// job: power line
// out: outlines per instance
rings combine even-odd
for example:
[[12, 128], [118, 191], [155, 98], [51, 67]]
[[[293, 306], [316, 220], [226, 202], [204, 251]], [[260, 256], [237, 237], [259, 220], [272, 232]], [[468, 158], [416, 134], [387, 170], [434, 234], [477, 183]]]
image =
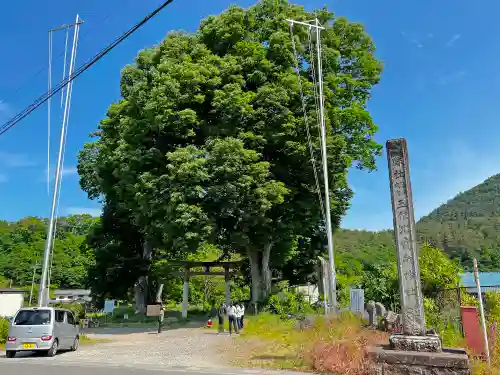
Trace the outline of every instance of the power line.
[[[14, 97], [31, 82], [35, 80], [39, 76], [46, 71], [50, 67], [47, 65], [42, 67], [28, 79], [21, 84], [15, 89], [6, 97], [3, 98], [0, 102], [0, 104], [9, 101]], [[116, 12], [109, 12], [104, 18], [99, 21], [98, 25], [102, 25], [106, 20], [112, 16]], [[96, 30], [95, 26], [87, 30], [88, 31], [79, 38], [84, 39], [87, 35]], [[64, 55], [64, 51], [63, 51], [53, 59], [54, 62], [60, 59]], [[128, 4], [129, 0], [123, 0], [124, 4]]]
[[[319, 200], [321, 213], [324, 222], [326, 222], [325, 211], [319, 180], [316, 163], [316, 158], [314, 150], [312, 143], [310, 131], [305, 98], [303, 90], [299, 64], [298, 57], [293, 29], [293, 21], [290, 25], [290, 31], [293, 49], [295, 63], [295, 67], [297, 75], [300, 96], [301, 98], [302, 109], [306, 131], [309, 150], [310, 155], [310, 159], [312, 166], [314, 177]], [[311, 60], [310, 62], [313, 66], [315, 62]], [[317, 113], [319, 110], [317, 107], [316, 109]], [[310, 34], [310, 28], [309, 29], [309, 36]]]
[[43, 104], [51, 97], [57, 93], [69, 83], [86, 71], [118, 45], [141, 27], [175, 0], [167, 0], [149, 14], [142, 20], [105, 48], [98, 53], [89, 61], [76, 70], [75, 72], [66, 79], [62, 80], [58, 85], [38, 98], [29, 106], [12, 118], [12, 119], [0, 126], [0, 136], [5, 133]]

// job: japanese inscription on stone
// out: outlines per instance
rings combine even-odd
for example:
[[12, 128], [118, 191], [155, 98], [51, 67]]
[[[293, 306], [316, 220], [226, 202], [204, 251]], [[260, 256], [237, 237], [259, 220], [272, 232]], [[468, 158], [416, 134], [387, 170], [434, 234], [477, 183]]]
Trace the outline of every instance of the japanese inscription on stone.
[[396, 244], [400, 294], [403, 329], [403, 335], [424, 335], [426, 330], [420, 279], [420, 273], [418, 261], [418, 250], [415, 235], [415, 227], [407, 151], [406, 141], [402, 139], [389, 140], [386, 145], [387, 151], [394, 222], [394, 231]]

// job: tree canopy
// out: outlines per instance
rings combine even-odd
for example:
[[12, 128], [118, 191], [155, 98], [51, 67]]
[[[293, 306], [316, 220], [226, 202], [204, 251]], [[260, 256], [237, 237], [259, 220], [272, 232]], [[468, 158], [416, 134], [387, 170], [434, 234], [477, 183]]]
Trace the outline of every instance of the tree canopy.
[[[7, 286], [11, 284], [15, 286], [30, 286], [33, 279], [33, 271], [35, 271], [35, 283], [39, 282], [42, 258], [46, 237], [48, 220], [34, 217], [27, 217], [13, 223], [0, 222], [0, 284]], [[92, 252], [87, 245], [86, 238], [88, 232], [97, 220], [89, 215], [75, 215], [59, 219], [56, 232], [56, 238], [51, 263], [51, 285], [62, 288], [80, 288], [85, 285], [87, 277], [87, 271], [94, 261]]]
[[[269, 294], [271, 276], [270, 259], [289, 261], [299, 239], [316, 231], [322, 224], [313, 170], [311, 166], [306, 124], [313, 135], [317, 133], [312, 52], [307, 27], [296, 27], [293, 35], [297, 46], [299, 70], [309, 119], [305, 125], [289, 25], [285, 19], [307, 20], [317, 18], [325, 28], [321, 36], [331, 205], [334, 225], [338, 225], [349, 204], [352, 193], [347, 184], [347, 170], [354, 166], [371, 170], [382, 147], [372, 139], [377, 129], [366, 107], [372, 86], [378, 83], [382, 65], [374, 56], [375, 46], [361, 25], [333, 15], [326, 8], [310, 12], [285, 0], [264, 0], [249, 8], [231, 7], [219, 15], [204, 19], [195, 33], [171, 32], [159, 45], [141, 51], [133, 64], [123, 68], [121, 82], [121, 99], [110, 106], [95, 135], [96, 140], [86, 145], [80, 154], [78, 167], [82, 187], [92, 199], [102, 199], [105, 205], [123, 214], [123, 218], [139, 232], [143, 245], [142, 257], [148, 261], [155, 256], [156, 249], [165, 249], [164, 256], [184, 258], [208, 241], [228, 254], [239, 253], [249, 258], [253, 282], [252, 297], [256, 300]], [[313, 138], [311, 146], [320, 155], [318, 138]], [[150, 268], [139, 271], [146, 277]]]

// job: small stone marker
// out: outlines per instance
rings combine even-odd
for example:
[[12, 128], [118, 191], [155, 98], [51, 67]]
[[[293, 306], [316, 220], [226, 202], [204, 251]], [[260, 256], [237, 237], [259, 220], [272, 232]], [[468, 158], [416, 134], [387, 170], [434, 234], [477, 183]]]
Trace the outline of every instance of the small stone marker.
[[365, 308], [368, 314], [369, 327], [370, 326], [376, 326], [377, 324], [377, 320], [375, 307], [375, 303], [374, 301], [370, 301], [366, 304]]
[[375, 309], [377, 316], [379, 316], [381, 318], [385, 318], [387, 313], [385, 306], [381, 303], [380, 302], [376, 302], [375, 305]]

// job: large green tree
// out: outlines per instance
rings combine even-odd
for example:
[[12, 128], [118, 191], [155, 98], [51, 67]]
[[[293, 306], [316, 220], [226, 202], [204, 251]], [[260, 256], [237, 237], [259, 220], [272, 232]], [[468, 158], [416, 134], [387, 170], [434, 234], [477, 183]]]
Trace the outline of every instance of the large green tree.
[[[303, 113], [291, 35], [286, 19], [307, 20], [317, 18], [325, 28], [321, 35], [331, 206], [334, 225], [338, 226], [352, 195], [345, 178], [350, 167], [373, 169], [381, 147], [372, 139], [377, 129], [366, 108], [372, 86], [380, 80], [381, 64], [374, 56], [374, 44], [361, 25], [333, 15], [327, 8], [310, 12], [285, 0], [264, 0], [249, 8], [231, 7], [221, 14], [205, 19], [195, 33], [171, 32], [159, 45], [140, 52], [134, 64], [123, 69], [121, 83], [121, 99], [110, 107], [96, 134], [98, 139], [86, 145], [80, 155], [79, 168], [82, 188], [93, 198], [103, 197], [105, 203], [127, 213], [129, 222], [139, 228], [143, 241], [143, 258], [151, 259], [154, 247], [161, 247], [176, 256], [195, 251], [201, 242], [210, 241], [228, 252], [238, 252], [249, 258], [252, 278], [252, 296], [255, 301], [269, 294], [271, 280], [270, 259], [290, 259], [288, 251], [296, 249], [297, 239], [321, 226], [321, 217]], [[312, 134], [317, 134], [317, 126], [311, 52], [307, 27], [296, 27], [293, 34], [297, 48], [299, 69]], [[313, 136], [312, 147], [319, 156], [319, 140]]]
[[[12, 223], [0, 222], [0, 283], [5, 284], [5, 280], [8, 280], [8, 285], [21, 286], [30, 286], [35, 275], [35, 283], [38, 285], [49, 220], [33, 217], [27, 217]], [[94, 261], [93, 255], [86, 243], [86, 233], [98, 220], [88, 215], [75, 215], [73, 216], [59, 218], [57, 222], [57, 229], [51, 261], [50, 280], [52, 286], [64, 288], [81, 288], [85, 287], [87, 276], [87, 271]]]

